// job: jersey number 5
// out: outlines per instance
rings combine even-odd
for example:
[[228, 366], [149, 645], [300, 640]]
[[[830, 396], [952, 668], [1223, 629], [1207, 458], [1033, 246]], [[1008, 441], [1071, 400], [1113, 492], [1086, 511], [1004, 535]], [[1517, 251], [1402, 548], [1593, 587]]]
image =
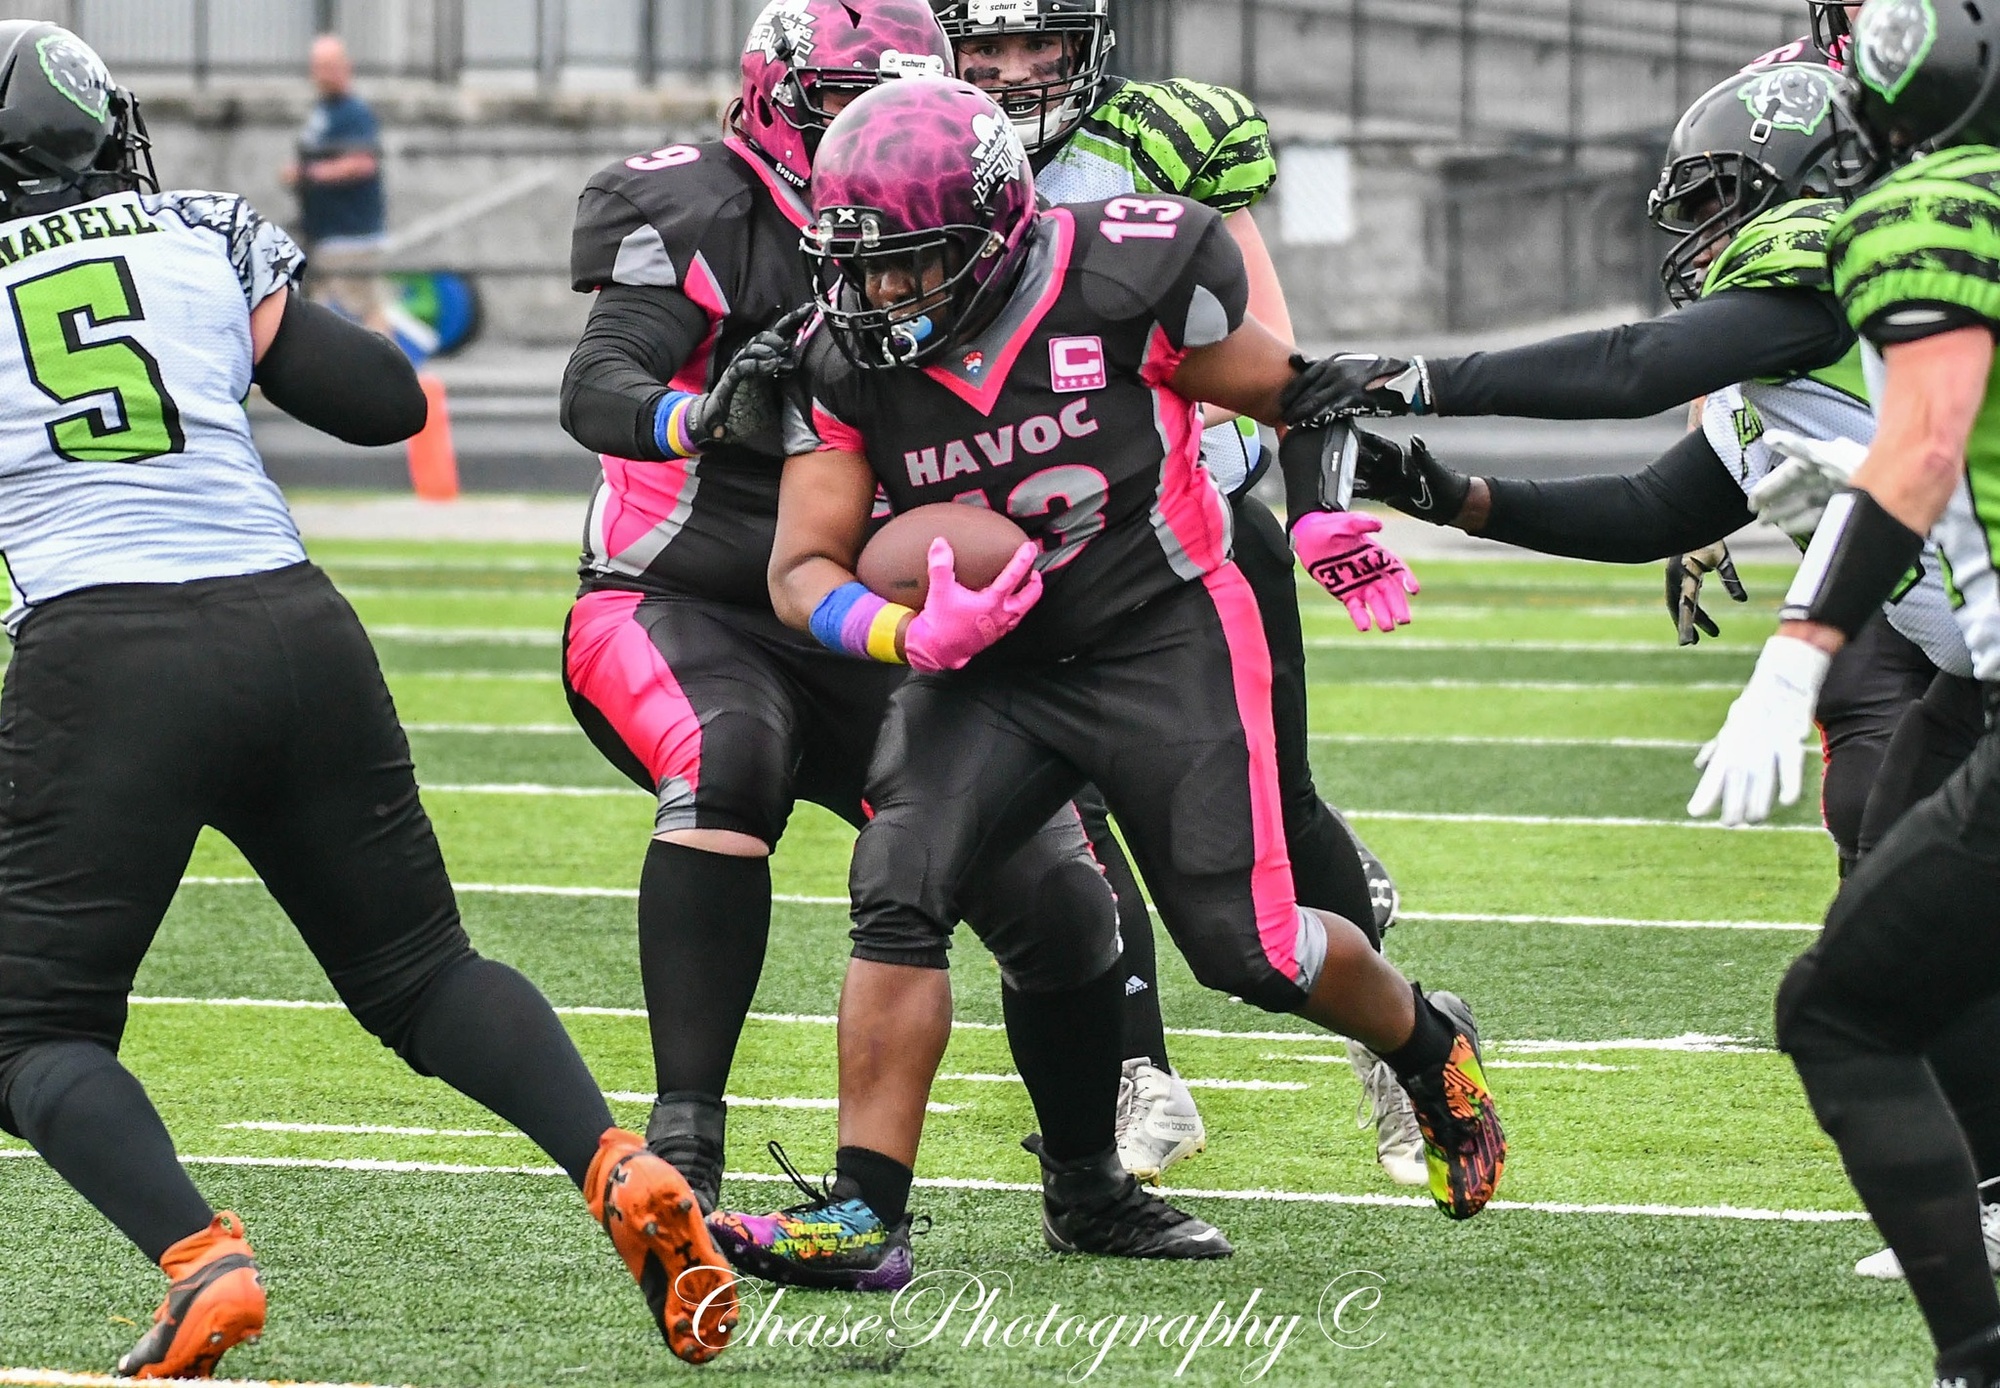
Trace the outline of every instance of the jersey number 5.
[[97, 463], [138, 462], [183, 451], [185, 442], [179, 409], [166, 390], [157, 359], [131, 336], [111, 336], [84, 342], [82, 328], [145, 320], [128, 264], [122, 257], [81, 263], [11, 286], [9, 293], [29, 375], [41, 392], [61, 405], [92, 402], [48, 424], [47, 433], [55, 453], [69, 461]]

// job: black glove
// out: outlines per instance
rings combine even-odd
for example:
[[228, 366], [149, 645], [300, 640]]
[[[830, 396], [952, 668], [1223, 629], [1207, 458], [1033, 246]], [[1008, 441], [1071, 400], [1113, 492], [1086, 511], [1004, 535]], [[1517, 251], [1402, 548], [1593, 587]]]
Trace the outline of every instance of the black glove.
[[1747, 602], [1748, 594], [1739, 577], [1725, 543], [1720, 541], [1703, 549], [1668, 559], [1666, 566], [1666, 604], [1676, 626], [1679, 646], [1697, 645], [1702, 633], [1712, 638], [1719, 637], [1719, 627], [1702, 608], [1699, 601], [1705, 575], [1712, 572], [1718, 575], [1729, 597], [1738, 604]]
[[1291, 362], [1298, 374], [1282, 393], [1280, 401], [1286, 424], [1298, 426], [1340, 416], [1391, 417], [1432, 412], [1429, 370], [1422, 356], [1406, 360], [1363, 354], [1338, 354], [1314, 362], [1295, 354]]
[[1405, 513], [1432, 524], [1451, 525], [1465, 506], [1472, 480], [1437, 462], [1422, 439], [1413, 437], [1407, 447], [1361, 429], [1354, 430], [1359, 444], [1355, 491], [1356, 497], [1381, 501]]
[[770, 328], [756, 334], [742, 345], [724, 368], [713, 387], [690, 404], [686, 422], [689, 435], [703, 449], [716, 445], [743, 446], [774, 454], [781, 453], [782, 400], [775, 383], [797, 368], [797, 332], [817, 306], [810, 303], [792, 310]]

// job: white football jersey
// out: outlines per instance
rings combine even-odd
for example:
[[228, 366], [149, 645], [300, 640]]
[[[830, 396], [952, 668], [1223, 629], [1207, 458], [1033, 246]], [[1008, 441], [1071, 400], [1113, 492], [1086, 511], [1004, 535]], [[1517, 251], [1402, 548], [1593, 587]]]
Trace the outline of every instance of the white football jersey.
[[[1785, 460], [1763, 440], [1767, 429], [1783, 429], [1818, 441], [1845, 437], [1866, 444], [1874, 438], [1875, 420], [1869, 405], [1832, 386], [1808, 377], [1780, 383], [1748, 382], [1711, 393], [1703, 406], [1702, 423], [1707, 440], [1746, 493]], [[1918, 579], [1883, 606], [1892, 627], [1917, 645], [1940, 670], [1963, 677], [1973, 674], [1973, 659], [1947, 591], [1937, 546], [1927, 542], [1918, 564]], [[1808, 533], [1791, 537], [1803, 547], [1812, 538]]]
[[296, 282], [304, 258], [290, 238], [234, 194], [179, 191], [162, 194], [120, 193], [47, 215], [0, 222], [0, 311], [11, 331], [0, 331], [0, 550], [12, 578], [14, 602], [4, 621], [11, 633], [33, 605], [81, 588], [118, 583], [167, 583], [268, 571], [304, 560], [304, 549], [283, 497], [265, 472], [244, 411], [253, 366], [249, 312], [269, 295]]

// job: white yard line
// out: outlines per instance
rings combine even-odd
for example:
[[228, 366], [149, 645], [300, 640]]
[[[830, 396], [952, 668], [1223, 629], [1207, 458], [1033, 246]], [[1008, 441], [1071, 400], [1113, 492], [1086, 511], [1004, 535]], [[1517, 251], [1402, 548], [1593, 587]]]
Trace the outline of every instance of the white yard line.
[[[1342, 809], [1347, 819], [1431, 823], [1506, 825], [1539, 827], [1616, 828], [1665, 828], [1715, 831], [1725, 828], [1718, 821], [1708, 820], [1599, 816], [1557, 816], [1357, 809]], [[420, 785], [426, 794], [571, 798], [651, 797], [635, 786], [571, 786], [536, 783], [450, 783]], [[1730, 832], [1755, 833], [1793, 833], [1826, 835], [1823, 826], [1758, 824], [1738, 827]]]
[[[1822, 928], [1819, 923], [1715, 920], [1669, 920], [1599, 916], [1551, 916], [1485, 912], [1453, 913], [1400, 910], [1398, 919], [1415, 922], [1584, 926], [1603, 927], [1801, 932], [1816, 932]], [[527, 884], [496, 884], [456, 882], [453, 886], [458, 893], [636, 900], [638, 889]], [[772, 900], [779, 904], [843, 907], [850, 905], [848, 897], [774, 893]], [[253, 887], [262, 885], [260, 879], [249, 877], [192, 876], [181, 879], [184, 886]]]
[[246, 1121], [220, 1125], [223, 1129], [282, 1133], [324, 1135], [375, 1135], [438, 1138], [520, 1138], [524, 1135], [515, 1131], [430, 1128], [376, 1125], [321, 1124], [267, 1121]]
[[[725, 1094], [724, 1102], [737, 1107], [800, 1110], [838, 1111], [838, 1100], [833, 1098], [788, 1097], [753, 1098]], [[605, 1098], [613, 1102], [652, 1105], [657, 1097], [652, 1093], [633, 1091], [605, 1091]], [[926, 1104], [927, 1113], [952, 1113], [960, 1111], [963, 1106], [931, 1102]]]
[[[1251, 1091], [1304, 1091], [1310, 1088], [1307, 1083], [1260, 1080], [1241, 1080], [1206, 1078], [1186, 1078], [1182, 1081], [1191, 1089]], [[947, 1073], [938, 1075], [937, 1080], [970, 1083], [1019, 1084], [1023, 1081], [1018, 1074], [974, 1073]]]
[[[1393, 735], [1349, 733], [1311, 733], [1310, 741], [1348, 745], [1430, 745], [1488, 747], [1572, 748], [1576, 747], [1648, 750], [1697, 751], [1703, 744], [1695, 741], [1625, 738], [1583, 738], [1405, 734]], [[419, 725], [405, 725], [416, 731]]]
[[441, 627], [379, 624], [366, 627], [371, 637], [414, 644], [449, 645], [488, 644], [497, 645], [554, 647], [560, 643], [560, 629], [526, 628]]
[[1658, 691], [1663, 692], [1740, 692], [1743, 682], [1623, 681], [1587, 681], [1475, 680], [1448, 678], [1420, 679], [1364, 679], [1313, 680], [1313, 688], [1324, 689], [1345, 687], [1450, 690], [1500, 690], [1565, 693]]
[[[1863, 1211], [1777, 1210], [1724, 1205], [1686, 1206], [1645, 1203], [1596, 1204], [1494, 1200], [1487, 1210], [1574, 1215], [1613, 1215], [1812, 1224], [1862, 1222], [1869, 1218]], [[181, 1156], [183, 1165], [311, 1169], [379, 1174], [500, 1175], [564, 1176], [559, 1168], [547, 1166], [493, 1166], [366, 1159], [318, 1159], [287, 1157]], [[1292, 1203], [1431, 1210], [1434, 1202], [1425, 1197], [1270, 1190], [1220, 1190], [1175, 1187], [1164, 1190], [1174, 1197], [1250, 1202]], [[949, 1177], [918, 1177], [913, 1184], [918, 1188], [1041, 1194], [1041, 1184]], [[769, 1184], [789, 1184], [791, 1179], [778, 1173], [726, 1173], [724, 1180]], [[37, 1154], [25, 1149], [0, 1149], [0, 1159], [34, 1159]]]
[[[1539, 1062], [1490, 1059], [1484, 1062], [1488, 1068], [1538, 1069], [1609, 1073], [1631, 1068], [1584, 1062]], [[1266, 1053], [1260, 1058], [1269, 1061], [1346, 1065], [1352, 1064], [1348, 1056], [1334, 1054], [1294, 1054]]]
[[[1689, 1033], [1667, 1038], [1635, 1038], [1570, 1042], [1555, 1040], [1489, 1040], [1482, 1043], [1489, 1049], [1540, 1053], [1572, 1051], [1623, 1050], [1695, 1053], [1771, 1053], [1768, 1049], [1735, 1037]], [[127, 999], [132, 1006], [179, 1007], [209, 1007], [260, 1010], [343, 1012], [346, 1006], [338, 1001], [136, 995]], [[1324, 1045], [1335, 1038], [1324, 1032], [1167, 1027], [1167, 1035], [1233, 1041], [1291, 1042]], [[838, 1019], [834, 1015], [750, 1012], [748, 1020], [777, 1025], [836, 1026]], [[589, 1006], [556, 1006], [557, 1015], [646, 1020], [645, 1009]], [[953, 1020], [953, 1030], [996, 1032], [1005, 1030], [999, 1023]], [[1236, 1087], [1254, 1082], [1215, 1081], [1211, 1087]], [[651, 1098], [635, 1094], [634, 1101]]]
[[536, 735], [540, 736], [573, 735], [582, 736], [582, 730], [574, 723], [491, 724], [483, 723], [404, 723], [405, 731], [415, 733], [450, 734], [491, 736], [504, 735]]
[[[0, 1368], [0, 1385], [38, 1385], [47, 1388], [129, 1388], [135, 1380], [100, 1374], [80, 1373], [49, 1369]], [[153, 1382], [171, 1385], [198, 1385], [202, 1388], [292, 1388], [377, 1388], [377, 1385], [346, 1383], [342, 1384], [244, 1379], [158, 1379]]]
[[1307, 649], [1322, 650], [1340, 649], [1361, 651], [1482, 652], [1510, 651], [1555, 654], [1606, 654], [1671, 655], [1677, 659], [1686, 654], [1755, 658], [1760, 648], [1756, 646], [1707, 644], [1682, 648], [1662, 642], [1599, 642], [1568, 640], [1457, 640], [1445, 638], [1406, 637], [1396, 632], [1387, 639], [1356, 636], [1311, 638], [1304, 641]]

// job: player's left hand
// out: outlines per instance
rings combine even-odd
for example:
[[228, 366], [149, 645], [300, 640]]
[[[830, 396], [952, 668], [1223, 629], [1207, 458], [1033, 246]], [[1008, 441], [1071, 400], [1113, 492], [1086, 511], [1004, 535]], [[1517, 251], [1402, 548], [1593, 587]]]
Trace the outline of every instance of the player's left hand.
[[1834, 493], [1846, 486], [1867, 455], [1867, 446], [1846, 437], [1827, 440], [1808, 438], [1785, 430], [1768, 430], [1762, 440], [1787, 460], [1758, 482], [1748, 493], [1749, 506], [1758, 517], [1792, 536], [1809, 536], [1817, 527], [1827, 505]]
[[1032, 540], [1022, 544], [1009, 562], [985, 589], [970, 589], [959, 583], [955, 575], [955, 558], [949, 541], [940, 535], [932, 541], [927, 554], [929, 585], [924, 607], [903, 631], [904, 656], [912, 669], [926, 673], [960, 669], [1015, 628], [1042, 596], [1043, 579], [1033, 566], [1040, 549]]
[[1386, 633], [1413, 621], [1408, 596], [1420, 593], [1420, 584], [1398, 556], [1371, 537], [1382, 528], [1379, 520], [1363, 513], [1316, 511], [1296, 519], [1291, 528], [1292, 547], [1316, 581], [1345, 605], [1358, 631], [1366, 633], [1372, 627]]
[[1667, 610], [1675, 622], [1679, 645], [1684, 646], [1696, 645], [1703, 634], [1711, 638], [1719, 637], [1719, 627], [1700, 604], [1704, 576], [1712, 572], [1718, 576], [1728, 596], [1736, 603], [1748, 602], [1748, 594], [1736, 570], [1725, 542], [1718, 542], [1703, 549], [1668, 559], [1665, 572]]
[[1365, 354], [1345, 353], [1314, 361], [1295, 354], [1291, 363], [1298, 373], [1282, 393], [1280, 402], [1286, 424], [1294, 427], [1323, 422], [1334, 417], [1422, 415], [1431, 411], [1429, 369], [1421, 356], [1407, 360]]
[[717, 444], [754, 445], [777, 436], [783, 407], [774, 383], [797, 368], [797, 332], [817, 306], [808, 304], [792, 310], [771, 327], [750, 337], [729, 361], [710, 390], [695, 401], [688, 420], [689, 433], [704, 448]]
[[1804, 745], [1831, 657], [1816, 646], [1793, 637], [1773, 636], [1767, 641], [1752, 677], [1732, 705], [1719, 735], [1704, 746], [1694, 761], [1703, 774], [1687, 808], [1690, 817], [1703, 818], [1721, 806], [1721, 823], [1732, 827], [1768, 819], [1775, 789], [1777, 802], [1787, 807], [1798, 802], [1802, 790]]

